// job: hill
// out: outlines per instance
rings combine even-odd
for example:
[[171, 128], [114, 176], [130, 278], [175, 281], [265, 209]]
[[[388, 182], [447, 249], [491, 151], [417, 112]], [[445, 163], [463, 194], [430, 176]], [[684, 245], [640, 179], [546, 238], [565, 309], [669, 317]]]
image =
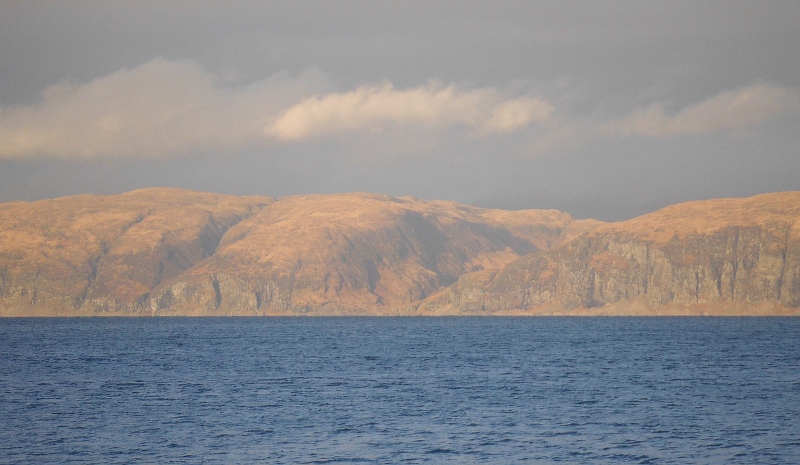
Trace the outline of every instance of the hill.
[[462, 275], [457, 282], [424, 301], [418, 309], [423, 314], [680, 315], [727, 315], [800, 314], [800, 192], [785, 192], [740, 199], [720, 199], [677, 204], [628, 221], [602, 225], [586, 234], [548, 250], [522, 257], [499, 269]]
[[370, 194], [311, 195], [282, 198], [228, 196], [175, 189], [143, 189], [124, 194], [107, 196], [82, 195], [35, 202], [0, 203], [0, 315], [165, 315], [412, 314], [421, 300], [457, 280], [463, 273], [497, 268], [525, 255], [548, 249], [602, 224], [592, 220], [575, 220], [567, 214], [551, 210], [499, 211], [439, 201], [432, 202]]

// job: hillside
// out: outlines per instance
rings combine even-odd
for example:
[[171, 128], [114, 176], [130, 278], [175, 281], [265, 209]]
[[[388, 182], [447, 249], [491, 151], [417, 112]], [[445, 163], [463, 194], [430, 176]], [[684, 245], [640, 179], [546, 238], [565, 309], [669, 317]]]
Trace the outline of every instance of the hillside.
[[0, 204], [0, 315], [79, 315], [104, 313], [137, 314], [148, 305], [148, 293], [162, 281], [176, 276], [212, 255], [226, 230], [273, 201], [268, 198], [242, 198], [172, 189], [144, 189], [114, 196], [82, 195], [35, 202], [16, 202]]
[[412, 314], [420, 300], [457, 280], [463, 273], [500, 267], [527, 254], [548, 249], [602, 224], [592, 220], [575, 220], [565, 213], [550, 210], [502, 211], [476, 208], [451, 202], [433, 202], [368, 194], [312, 195], [273, 199], [265, 197], [237, 197], [173, 189], [144, 189], [124, 194], [107, 196], [84, 195], [34, 202], [0, 203], [0, 315], [144, 315]]
[[522, 257], [499, 269], [462, 275], [456, 283], [426, 300], [418, 307], [421, 314], [514, 314], [703, 315], [800, 314], [800, 192], [786, 192], [741, 199], [720, 199], [677, 204], [628, 221], [603, 225], [586, 234], [548, 250]]

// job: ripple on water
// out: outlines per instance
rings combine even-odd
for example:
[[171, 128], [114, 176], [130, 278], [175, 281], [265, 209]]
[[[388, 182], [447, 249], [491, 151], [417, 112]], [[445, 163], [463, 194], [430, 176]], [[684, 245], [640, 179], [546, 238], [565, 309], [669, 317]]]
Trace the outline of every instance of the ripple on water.
[[241, 463], [554, 463], [800, 463], [800, 319], [784, 318], [347, 318], [201, 319], [0, 319], [0, 463]]

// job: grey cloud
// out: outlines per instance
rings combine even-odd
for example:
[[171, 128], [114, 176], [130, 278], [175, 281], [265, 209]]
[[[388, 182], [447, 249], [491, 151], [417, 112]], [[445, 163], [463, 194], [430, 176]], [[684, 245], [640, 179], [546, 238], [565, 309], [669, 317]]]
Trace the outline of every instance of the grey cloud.
[[0, 108], [0, 157], [8, 158], [44, 155], [65, 158], [123, 157], [129, 158], [174, 156], [211, 151], [232, 152], [255, 146], [264, 147], [272, 139], [293, 141], [317, 135], [377, 129], [386, 124], [404, 127], [423, 127], [435, 130], [459, 124], [472, 129], [475, 136], [510, 133], [536, 123], [546, 123], [554, 109], [551, 104], [535, 96], [507, 97], [494, 88], [461, 89], [454, 85], [445, 86], [433, 83], [409, 89], [396, 89], [389, 83], [360, 86], [349, 92], [320, 93], [327, 85], [317, 72], [308, 72], [293, 80], [282, 74], [244, 85], [226, 85], [221, 79], [190, 61], [177, 62], [158, 58], [131, 69], [123, 69], [85, 84], [59, 84], [48, 87], [36, 105]]
[[739, 89], [721, 92], [717, 95], [699, 103], [691, 105], [672, 115], [666, 114], [664, 103], [655, 103], [643, 108], [634, 109], [626, 118], [601, 125], [603, 133], [618, 133], [625, 136], [638, 135], [661, 137], [683, 134], [703, 134], [723, 130], [736, 130], [759, 125], [784, 114], [797, 111], [800, 107], [800, 93], [798, 89], [775, 86], [764, 83], [758, 83]]
[[[790, 104], [800, 86], [800, 2], [727, 0], [648, 2], [634, 0], [582, 1], [441, 1], [375, 2], [370, 0], [227, 2], [201, 0], [154, 2], [28, 0], [0, 3], [0, 200], [33, 199], [82, 192], [116, 192], [149, 185], [170, 185], [230, 193], [276, 195], [365, 190], [517, 208], [534, 207], [560, 208], [577, 215], [622, 218], [676, 201], [800, 188], [796, 174], [800, 171], [800, 117]], [[387, 112], [371, 113], [356, 105], [330, 105], [386, 82], [392, 83], [392, 92], [379, 92], [364, 101], [407, 97], [434, 82], [462, 97], [488, 94], [478, 118], [453, 113], [455, 98], [433, 119]], [[264, 132], [291, 111], [308, 119], [309, 101], [346, 111], [348, 118], [316, 120], [301, 137], [279, 139]], [[175, 77], [174, 83], [146, 84], [143, 63]], [[526, 102], [546, 102], [551, 112], [525, 112]], [[503, 124], [487, 124], [495, 109], [508, 116]], [[728, 111], [747, 88], [752, 99]], [[113, 82], [122, 91], [102, 98]]]
[[279, 75], [236, 88], [222, 87], [214, 75], [205, 71], [194, 62], [154, 59], [132, 69], [124, 69], [82, 85], [60, 84], [49, 87], [43, 92], [40, 102], [31, 106], [2, 107], [0, 114], [0, 157], [7, 158], [44, 155], [67, 158], [118, 157], [157, 157], [213, 150], [241, 150], [261, 138], [261, 131], [273, 115], [287, 104], [287, 99], [297, 99], [319, 88], [319, 77], [312, 72], [294, 79]]

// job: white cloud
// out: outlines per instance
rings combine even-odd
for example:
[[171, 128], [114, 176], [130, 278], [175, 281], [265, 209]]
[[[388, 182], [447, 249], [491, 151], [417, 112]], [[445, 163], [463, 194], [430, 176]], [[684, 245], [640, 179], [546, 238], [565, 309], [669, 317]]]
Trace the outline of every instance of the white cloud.
[[34, 105], [0, 108], [0, 158], [6, 158], [42, 155], [69, 158], [114, 157], [158, 157], [210, 150], [233, 150], [254, 142], [263, 142], [262, 128], [278, 111], [321, 87], [321, 77], [312, 71], [293, 79], [281, 74], [240, 87], [224, 87], [214, 75], [202, 69], [195, 62], [155, 59], [133, 69], [124, 69], [82, 85], [61, 84], [50, 87], [43, 92], [41, 101]]
[[[252, 148], [267, 149], [273, 142], [298, 143], [311, 138], [370, 133], [384, 143], [414, 151], [416, 141], [423, 139], [452, 146], [453, 137], [463, 137], [463, 132], [447, 130], [458, 127], [511, 155], [515, 153], [535, 157], [570, 152], [597, 139], [630, 136], [665, 137], [683, 134], [702, 134], [753, 127], [800, 108], [800, 92], [796, 89], [759, 83], [720, 94], [671, 114], [663, 102], [636, 109], [621, 119], [597, 122], [558, 111], [548, 101], [531, 94], [513, 97], [491, 87], [473, 89], [435, 83], [399, 90], [389, 82], [379, 85], [363, 85], [346, 92], [330, 92], [330, 84], [320, 72], [312, 70], [294, 78], [283, 73], [243, 85], [239, 76], [232, 82], [207, 71], [194, 62], [155, 59], [132, 69], [124, 69], [84, 84], [59, 84], [46, 89], [37, 103], [27, 106], [0, 107], [0, 159], [39, 156], [73, 158], [125, 157], [129, 158], [177, 156], [203, 152], [231, 153]], [[361, 150], [356, 156], [373, 156]]]
[[405, 127], [439, 129], [454, 125], [464, 125], [479, 135], [508, 133], [547, 119], [553, 110], [549, 104], [535, 97], [506, 98], [496, 89], [461, 90], [454, 86], [431, 85], [405, 90], [395, 90], [390, 83], [379, 86], [362, 86], [345, 93], [330, 93], [321, 97], [310, 97], [330, 87], [320, 73], [312, 70], [294, 79], [282, 74], [244, 85], [229, 84], [193, 62], [155, 59], [132, 69], [124, 69], [81, 85], [59, 84], [45, 90], [39, 102], [29, 106], [0, 107], [0, 158], [43, 156], [71, 158], [120, 157], [162, 157], [212, 151], [227, 153], [247, 147], [264, 147], [272, 140], [297, 140], [317, 135], [376, 129], [390, 124]]
[[382, 85], [360, 87], [347, 93], [333, 93], [320, 97], [308, 98], [288, 110], [265, 128], [265, 133], [269, 136], [285, 140], [296, 140], [321, 135], [328, 135], [347, 131], [380, 129], [389, 126], [419, 126], [431, 128], [439, 128], [458, 125], [467, 127], [482, 135], [510, 133], [536, 123], [542, 123], [548, 120], [555, 109], [544, 100], [534, 97], [506, 98], [493, 88], [462, 90], [453, 85], [445, 87], [435, 84], [404, 90], [395, 89], [389, 82]]
[[701, 135], [724, 130], [734, 130], [757, 126], [775, 118], [784, 113], [800, 109], [800, 93], [797, 89], [774, 86], [763, 83], [757, 83], [746, 87], [730, 91], [725, 91], [700, 103], [687, 107], [671, 116], [667, 114], [663, 103], [655, 103], [643, 108], [636, 109], [623, 118], [601, 125], [600, 132], [607, 134], [616, 134], [627, 136], [637, 135], [655, 137], [664, 137], [683, 134]]

